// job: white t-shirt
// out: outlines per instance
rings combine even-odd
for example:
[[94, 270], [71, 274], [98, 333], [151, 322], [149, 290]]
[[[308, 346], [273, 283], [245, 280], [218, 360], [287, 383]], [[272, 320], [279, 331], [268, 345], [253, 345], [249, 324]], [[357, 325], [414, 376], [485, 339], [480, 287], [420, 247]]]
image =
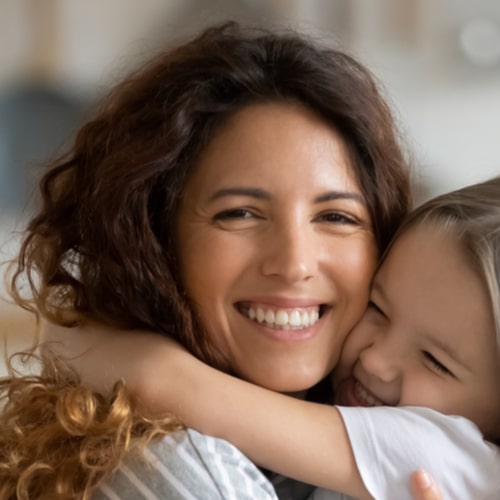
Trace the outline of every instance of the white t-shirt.
[[[373, 408], [339, 407], [348, 431], [359, 471], [367, 488], [376, 500], [411, 500], [409, 481], [411, 473], [422, 467], [432, 474], [441, 488], [446, 500], [500, 500], [500, 465], [499, 448], [485, 441], [476, 426], [465, 418], [445, 416], [432, 410], [414, 407], [400, 408], [377, 407]], [[93, 494], [92, 500], [164, 500], [206, 499], [229, 500], [277, 500], [270, 481], [240, 452], [225, 441], [200, 434], [190, 429], [163, 438], [151, 444], [146, 452], [146, 460], [131, 459], [123, 462], [113, 476]], [[277, 488], [280, 500], [302, 500], [307, 497], [302, 488], [281, 488]], [[336, 500], [350, 498], [338, 493], [317, 488], [311, 498], [318, 500]]]
[[[410, 474], [419, 468], [424, 468], [433, 475], [443, 494], [444, 499], [477, 500], [500, 500], [500, 456], [498, 447], [484, 440], [478, 428], [470, 421], [462, 417], [443, 415], [430, 409], [417, 407], [379, 407], [371, 408], [349, 407], [338, 407], [346, 425], [358, 468], [368, 492], [377, 500], [411, 500]], [[310, 498], [316, 500], [337, 500], [350, 498], [337, 493], [318, 488]]]

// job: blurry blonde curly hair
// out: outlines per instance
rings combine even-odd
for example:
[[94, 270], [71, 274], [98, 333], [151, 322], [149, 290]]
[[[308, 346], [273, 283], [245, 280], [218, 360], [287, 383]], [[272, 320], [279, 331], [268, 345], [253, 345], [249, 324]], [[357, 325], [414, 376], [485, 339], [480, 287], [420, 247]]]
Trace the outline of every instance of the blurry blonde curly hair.
[[170, 415], [153, 421], [141, 415], [140, 407], [128, 394], [123, 382], [116, 383], [110, 396], [105, 397], [82, 386], [76, 372], [66, 363], [47, 352], [39, 356], [27, 351], [13, 355], [24, 364], [34, 361], [41, 362], [41, 372], [36, 375], [24, 375], [14, 368], [12, 358], [8, 360], [9, 375], [0, 380], [0, 429], [0, 500], [49, 500], [89, 499], [92, 491], [114, 471], [125, 454], [136, 453], [141, 456], [144, 449], [152, 439], [184, 428], [178, 419]]

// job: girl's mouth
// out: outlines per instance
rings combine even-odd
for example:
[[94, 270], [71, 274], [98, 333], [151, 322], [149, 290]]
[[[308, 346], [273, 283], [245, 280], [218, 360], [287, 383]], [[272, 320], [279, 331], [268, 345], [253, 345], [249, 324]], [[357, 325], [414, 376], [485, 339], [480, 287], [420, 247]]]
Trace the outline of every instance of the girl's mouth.
[[377, 406], [393, 406], [380, 399], [374, 394], [366, 388], [353, 376], [351, 376], [340, 383], [336, 390], [337, 391], [335, 403], [344, 406], [374, 407]]
[[358, 400], [360, 402], [359, 406], [370, 407], [378, 406], [382, 406], [387, 405], [383, 401], [379, 399], [372, 393], [367, 390], [359, 381], [355, 380], [353, 386], [353, 391], [355, 396]]

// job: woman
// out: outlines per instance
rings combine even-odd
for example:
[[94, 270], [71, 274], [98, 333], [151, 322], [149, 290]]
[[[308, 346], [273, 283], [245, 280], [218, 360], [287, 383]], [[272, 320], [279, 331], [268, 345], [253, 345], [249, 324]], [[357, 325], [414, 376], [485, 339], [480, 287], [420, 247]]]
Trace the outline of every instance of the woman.
[[[29, 225], [13, 278], [13, 288], [20, 302], [21, 278], [27, 275], [37, 311], [56, 324], [83, 328], [71, 331], [70, 351], [80, 354], [79, 342], [88, 347], [95, 338], [100, 348], [89, 356], [107, 353], [106, 366], [88, 383], [112, 384], [122, 376], [122, 365], [108, 362], [122, 354], [133, 374], [127, 388], [150, 403], [161, 384], [144, 383], [140, 374], [159, 353], [155, 335], [120, 332], [116, 328], [148, 330], [175, 338], [199, 358], [216, 367], [273, 390], [302, 393], [322, 380], [336, 364], [341, 344], [366, 305], [369, 284], [379, 252], [383, 250], [410, 205], [407, 170], [389, 110], [369, 72], [342, 52], [320, 48], [299, 36], [247, 31], [230, 24], [208, 30], [197, 38], [157, 58], [116, 88], [94, 120], [83, 127], [70, 154], [50, 169], [41, 182], [43, 206]], [[155, 426], [140, 418], [119, 389], [111, 403], [81, 388], [62, 366], [54, 362], [34, 385], [15, 377], [3, 383], [11, 391], [3, 423], [22, 422], [13, 437], [3, 431], [2, 451], [14, 443], [26, 455], [4, 453], [0, 469], [13, 487], [77, 497], [108, 477], [133, 442], [144, 443], [156, 433], [168, 433], [179, 428], [173, 417]], [[26, 407], [34, 408], [35, 398], [15, 399], [20, 392], [29, 393], [44, 387], [44, 423], [30, 426]], [[222, 488], [223, 469], [210, 470], [216, 488]], [[161, 457], [173, 469], [181, 448]], [[260, 473], [247, 464], [249, 483]], [[32, 443], [35, 434], [39, 442], [35, 450], [19, 443]], [[95, 323], [109, 326], [100, 330], [86, 327]], [[263, 495], [270, 491], [261, 477]], [[62, 448], [60, 436], [69, 437]], [[262, 313], [267, 326], [258, 323]], [[84, 356], [74, 362], [86, 363]]]
[[[163, 352], [162, 378], [164, 385], [162, 400], [174, 404], [183, 421], [202, 432], [228, 440], [235, 445], [257, 464], [326, 488], [315, 492], [309, 499], [346, 499], [346, 492], [357, 498], [402, 500], [409, 497], [408, 477], [417, 466], [424, 465], [433, 471], [448, 498], [500, 498], [498, 439], [500, 435], [500, 405], [498, 382], [500, 375], [500, 235], [500, 181], [500, 177], [439, 196], [415, 209], [400, 227], [395, 238], [384, 255], [373, 279], [369, 304], [363, 316], [347, 337], [331, 380], [337, 406], [306, 402], [263, 389], [209, 367], [181, 348], [173, 348], [170, 354]], [[152, 376], [160, 371], [154, 366]]]

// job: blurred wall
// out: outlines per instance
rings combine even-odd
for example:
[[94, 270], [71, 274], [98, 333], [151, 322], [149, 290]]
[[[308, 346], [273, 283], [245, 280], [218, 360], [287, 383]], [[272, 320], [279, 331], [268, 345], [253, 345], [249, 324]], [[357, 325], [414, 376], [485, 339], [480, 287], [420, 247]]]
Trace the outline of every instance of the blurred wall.
[[[25, 147], [24, 157], [13, 168], [17, 171], [31, 167], [64, 146], [78, 126], [80, 107], [84, 107], [116, 80], [131, 66], [168, 41], [192, 33], [208, 23], [230, 18], [264, 24], [281, 24], [295, 26], [346, 48], [371, 67], [385, 84], [412, 146], [418, 170], [418, 180], [430, 195], [500, 171], [497, 150], [500, 115], [500, 2], [496, 0], [406, 0], [242, 0], [96, 0], [0, 0], [0, 103], [14, 93], [21, 101], [35, 87], [58, 95], [60, 108], [68, 105], [67, 120], [55, 118], [63, 130], [54, 141], [40, 140], [47, 148], [35, 147], [32, 154]], [[8, 162], [5, 158], [9, 144], [22, 134], [10, 116], [7, 124], [0, 122], [0, 165]], [[0, 186], [15, 181], [15, 171], [5, 180], [5, 167], [0, 166]], [[36, 104], [25, 105], [37, 115]], [[4, 118], [8, 112], [0, 107]]]
[[246, 22], [297, 27], [347, 49], [368, 65], [385, 85], [413, 153], [417, 196], [421, 200], [437, 193], [500, 173], [500, 2], [496, 0], [405, 0], [146, 0], [0, 0], [0, 261], [15, 253], [16, 244], [1, 245], [29, 213], [35, 184], [45, 160], [60, 152], [73, 136], [91, 103], [130, 67], [167, 42], [194, 32], [209, 23], [231, 18]]

